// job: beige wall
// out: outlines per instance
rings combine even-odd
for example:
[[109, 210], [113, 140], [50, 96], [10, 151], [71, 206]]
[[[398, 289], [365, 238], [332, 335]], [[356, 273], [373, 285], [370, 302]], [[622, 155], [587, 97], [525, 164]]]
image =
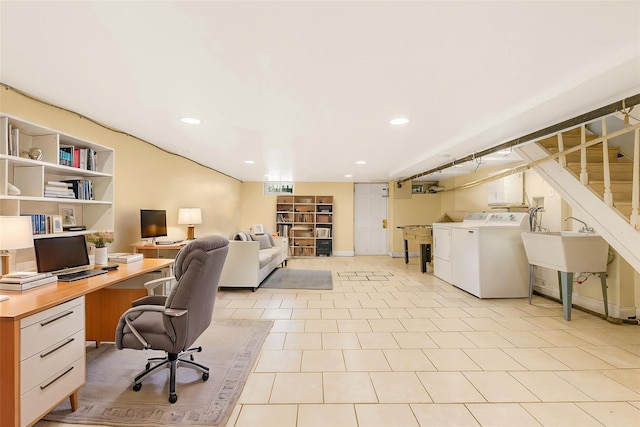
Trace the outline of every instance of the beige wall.
[[[334, 200], [333, 227], [333, 249], [334, 253], [342, 254], [353, 253], [354, 244], [353, 239], [354, 231], [353, 220], [353, 194], [354, 188], [353, 183], [323, 183], [295, 182], [294, 187], [295, 195], [333, 196]], [[241, 194], [240, 230], [248, 230], [253, 224], [263, 224], [271, 233], [276, 229], [276, 195], [264, 195], [263, 182], [243, 182]]]
[[115, 241], [109, 251], [132, 251], [131, 245], [140, 241], [139, 209], [166, 209], [169, 231], [168, 239], [179, 240], [186, 238], [186, 226], [176, 224], [178, 207], [201, 207], [203, 216], [203, 224], [196, 226], [196, 237], [208, 234], [219, 234], [228, 235], [238, 228], [238, 214], [240, 210], [241, 182], [178, 156], [165, 152], [146, 142], [107, 129], [71, 113], [27, 98], [12, 91], [2, 90], [0, 94], [0, 111], [18, 118], [115, 149], [115, 198], [114, 203]]
[[[441, 214], [441, 194], [411, 194], [411, 184], [405, 184], [400, 188], [393, 182], [389, 182], [389, 250], [393, 256], [403, 256], [404, 250], [404, 243], [402, 230], [397, 228], [398, 226], [431, 224], [436, 221]], [[419, 245], [413, 241], [409, 241], [409, 251], [414, 253], [419, 251]]]

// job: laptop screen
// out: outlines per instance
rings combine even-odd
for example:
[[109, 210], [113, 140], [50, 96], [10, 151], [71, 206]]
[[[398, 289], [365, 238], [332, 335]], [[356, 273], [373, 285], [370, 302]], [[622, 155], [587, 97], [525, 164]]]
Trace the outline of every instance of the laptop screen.
[[84, 234], [83, 235], [70, 236], [46, 238], [34, 239], [34, 247], [36, 258], [36, 263], [38, 272], [60, 272], [72, 268], [89, 266], [90, 263]]

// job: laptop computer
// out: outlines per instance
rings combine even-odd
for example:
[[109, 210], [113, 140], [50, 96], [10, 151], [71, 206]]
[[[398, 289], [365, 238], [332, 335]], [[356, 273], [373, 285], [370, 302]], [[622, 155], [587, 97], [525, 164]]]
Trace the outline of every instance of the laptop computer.
[[65, 236], [46, 238], [34, 239], [34, 247], [36, 258], [36, 263], [38, 272], [50, 272], [58, 276], [58, 280], [68, 282], [107, 273], [107, 271], [99, 269], [92, 269], [90, 264], [85, 236], [83, 235], [76, 235], [74, 236]]

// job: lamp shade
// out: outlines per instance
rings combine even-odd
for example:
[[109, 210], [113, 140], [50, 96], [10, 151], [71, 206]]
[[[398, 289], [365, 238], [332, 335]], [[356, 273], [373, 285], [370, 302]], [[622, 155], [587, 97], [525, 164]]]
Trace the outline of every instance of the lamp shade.
[[0, 216], [0, 250], [13, 250], [33, 247], [33, 239], [31, 218], [27, 216]]
[[187, 225], [200, 224], [202, 223], [201, 210], [200, 208], [179, 208], [178, 220], [178, 224]]

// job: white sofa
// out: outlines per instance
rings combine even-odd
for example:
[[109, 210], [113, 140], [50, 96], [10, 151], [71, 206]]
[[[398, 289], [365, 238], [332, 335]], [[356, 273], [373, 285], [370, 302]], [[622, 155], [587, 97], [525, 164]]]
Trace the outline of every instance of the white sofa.
[[268, 234], [257, 236], [244, 233], [236, 233], [235, 238], [240, 234], [246, 236], [249, 240], [230, 240], [228, 254], [222, 272], [219, 284], [220, 287], [234, 287], [251, 288], [255, 291], [266, 277], [277, 267], [286, 265], [288, 250], [287, 239], [280, 237], [272, 237]]

